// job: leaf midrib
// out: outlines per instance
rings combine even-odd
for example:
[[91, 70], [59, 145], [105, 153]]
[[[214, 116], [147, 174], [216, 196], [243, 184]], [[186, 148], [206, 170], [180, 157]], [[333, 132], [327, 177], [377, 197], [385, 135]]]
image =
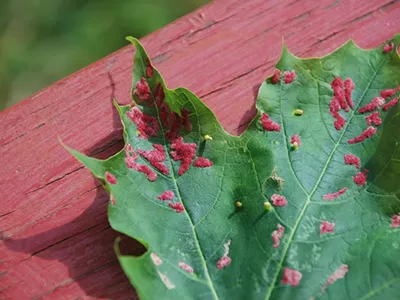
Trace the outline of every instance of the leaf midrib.
[[[194, 223], [186, 208], [185, 204], [181, 195], [180, 189], [177, 182], [176, 176], [177, 176], [172, 164], [170, 154], [167, 150], [167, 154], [169, 166], [172, 172], [171, 178], [177, 191], [178, 197], [184, 207], [184, 213], [188, 220], [190, 224], [194, 238], [196, 247], [200, 255], [201, 260], [203, 265], [205, 276], [211, 291], [215, 299], [219, 300], [219, 298], [210, 276], [206, 260], [205, 259], [204, 253], [198, 239], [197, 233], [195, 229]], [[164, 129], [161, 123], [158, 107], [154, 97], [153, 92], [151, 92], [153, 103], [156, 110], [157, 115], [157, 119], [161, 130], [164, 145], [167, 145], [167, 141], [165, 135]], [[144, 67], [144, 62], [140, 54], [140, 58], [142, 61], [142, 70], [143, 74], [146, 74], [146, 71]], [[146, 51], [143, 49], [139, 49], [141, 50], [147, 55]], [[156, 70], [160, 77], [158, 70]]]
[[[382, 59], [378, 67], [373, 75], [371, 79], [368, 83], [363, 93], [359, 102], [352, 112], [352, 114], [344, 127], [339, 139], [332, 150], [322, 171], [320, 176], [317, 181], [314, 187], [311, 191], [310, 194], [306, 193], [307, 199], [301, 210], [299, 215], [296, 221], [285, 245], [281, 259], [278, 264], [274, 277], [270, 287], [267, 292], [265, 300], [269, 300], [275, 287], [276, 282], [281, 271], [283, 264], [285, 260], [292, 241], [297, 231], [299, 225], [308, 207], [311, 202], [311, 199], [318, 187], [324, 175], [326, 170], [329, 165], [334, 154], [339, 145], [340, 145], [346, 131], [352, 120], [355, 115], [355, 113], [362, 102], [363, 102], [364, 98], [372, 83], [375, 79], [385, 60], [386, 59]], [[281, 88], [280, 106], [282, 115], [282, 104], [283, 92]], [[285, 133], [285, 142], [287, 137]], [[300, 183], [300, 187], [303, 188], [301, 184]], [[291, 165], [290, 160], [289, 163]]]

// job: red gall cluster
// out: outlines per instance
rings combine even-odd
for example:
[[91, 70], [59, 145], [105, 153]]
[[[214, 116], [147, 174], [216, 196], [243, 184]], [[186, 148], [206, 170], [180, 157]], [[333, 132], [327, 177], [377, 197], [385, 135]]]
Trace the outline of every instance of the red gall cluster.
[[384, 99], [389, 98], [393, 96], [399, 91], [400, 91], [400, 86], [397, 87], [393, 89], [387, 89], [380, 92], [380, 94]]
[[377, 111], [365, 117], [368, 126], [370, 126], [372, 124], [376, 126], [378, 126], [382, 124], [382, 120], [379, 116], [379, 111]]
[[360, 159], [356, 156], [351, 154], [348, 154], [344, 155], [344, 160], [346, 165], [354, 165], [358, 170], [360, 167]]
[[129, 110], [126, 114], [131, 121], [135, 124], [139, 133], [139, 137], [146, 138], [147, 140], [149, 136], [157, 136], [158, 133], [160, 129], [159, 124], [156, 118], [155, 117], [144, 114], [138, 107], [134, 106]]
[[261, 120], [262, 125], [265, 130], [268, 131], [280, 131], [280, 126], [279, 124], [275, 122], [270, 119], [269, 120], [269, 115], [265, 113], [262, 113]]
[[105, 174], [106, 181], [110, 184], [115, 184], [117, 183], [116, 179], [114, 175], [107, 171]]
[[389, 110], [390, 107], [391, 109], [391, 107], [396, 105], [398, 102], [398, 98], [395, 98], [391, 100], [382, 107], [382, 110], [385, 111]]
[[298, 148], [299, 147], [301, 146], [301, 143], [299, 135], [296, 134], [292, 136], [291, 139], [291, 143], [293, 146], [296, 142]]
[[[175, 196], [172, 190], [167, 190], [157, 197], [157, 198], [162, 201], [171, 201]], [[181, 213], [185, 211], [183, 204], [180, 202], [175, 203], [171, 202], [169, 202], [168, 205], [170, 207], [176, 211], [177, 213]]]
[[212, 162], [206, 158], [204, 157], [198, 157], [194, 163], [193, 166], [202, 168], [211, 167], [213, 164], [213, 162]]
[[297, 287], [300, 283], [302, 277], [302, 273], [298, 271], [286, 267], [284, 268], [283, 277], [280, 283], [290, 285], [294, 287]]
[[180, 268], [189, 273], [193, 273], [194, 271], [192, 267], [187, 264], [183, 262], [179, 262], [178, 265]]
[[162, 145], [160, 144], [153, 144], [154, 149], [156, 150], [146, 150], [138, 149], [139, 154], [143, 156], [146, 160], [150, 162], [150, 164], [156, 168], [161, 172], [166, 175], [169, 175], [169, 171], [165, 164], [163, 163], [166, 159], [165, 151]]
[[296, 72], [293, 70], [291, 71], [284, 71], [284, 83], [287, 84], [292, 83], [294, 80], [296, 76]]
[[353, 109], [354, 105], [352, 99], [352, 92], [355, 87], [355, 85], [351, 79], [352, 78], [348, 78], [343, 82], [340, 77], [335, 77], [331, 83], [331, 87], [334, 93], [334, 95], [330, 102], [329, 109], [330, 114], [335, 118], [334, 126], [337, 131], [341, 130], [345, 124], [345, 119], [338, 113], [342, 108], [345, 112], [349, 112], [349, 107]]
[[391, 221], [391, 228], [396, 228], [400, 227], [400, 215], [393, 215], [391, 219], [392, 223]]
[[326, 200], [333, 200], [335, 199], [346, 192], [347, 190], [347, 188], [345, 187], [343, 188], [338, 191], [334, 193], [328, 194], [323, 195], [323, 199]]
[[171, 200], [173, 199], [175, 195], [174, 195], [173, 191], [169, 190], [164, 191], [161, 195], [160, 194], [157, 198], [162, 201]]
[[385, 101], [386, 100], [382, 97], [378, 97], [380, 96], [373, 98], [373, 100], [369, 103], [359, 109], [359, 111], [360, 113], [371, 112], [375, 110], [380, 108], [380, 107], [384, 105]]
[[343, 279], [348, 271], [348, 265], [344, 264], [342, 264], [328, 279], [322, 288], [322, 290], [324, 293], [327, 287], [335, 282], [339, 279]]
[[224, 244], [224, 253], [222, 257], [218, 260], [216, 265], [218, 270], [220, 270], [224, 268], [230, 264], [231, 262], [231, 258], [228, 256], [229, 252], [229, 247], [231, 243], [231, 240], [228, 240], [228, 242]]
[[167, 205], [176, 211], [177, 213], [181, 213], [184, 212], [184, 207], [182, 203], [181, 202], [173, 203], [171, 202]]
[[328, 222], [326, 221], [322, 221], [321, 225], [320, 226], [320, 234], [333, 233], [333, 231], [334, 233], [335, 223]]
[[359, 136], [352, 139], [348, 140], [348, 144], [353, 144], [362, 142], [366, 139], [371, 137], [376, 133], [377, 129], [371, 126], [370, 126], [365, 130], [364, 130], [362, 134]]
[[280, 206], [278, 207], [286, 206], [288, 203], [285, 197], [281, 195], [275, 194], [274, 193], [271, 197], [271, 200], [274, 206]]
[[358, 186], [362, 186], [366, 184], [367, 176], [367, 175], [369, 171], [365, 169], [361, 172], [359, 172], [355, 175], [357, 176], [353, 176], [353, 180]]
[[280, 75], [281, 73], [279, 69], [275, 69], [274, 71], [274, 75], [271, 78], [271, 82], [274, 84], [278, 83], [280, 79]]
[[154, 70], [148, 58], [147, 60], [147, 64], [148, 64], [146, 68], [146, 76], [147, 78], [151, 78], [153, 75]]
[[278, 229], [273, 231], [271, 235], [274, 243], [273, 247], [275, 248], [279, 247], [280, 243], [281, 238], [282, 239], [284, 232], [285, 228], [280, 224], [278, 224], [277, 227]]
[[383, 49], [383, 53], [386, 53], [384, 54], [391, 52], [394, 48], [394, 44], [392, 41], [390, 44], [386, 44]]
[[175, 161], [180, 160], [181, 164], [178, 173], [181, 176], [188, 170], [190, 165], [192, 161], [196, 155], [196, 151], [197, 145], [194, 143], [184, 143], [183, 139], [184, 138], [180, 137], [174, 140], [171, 145], [171, 149], [175, 151], [171, 151], [171, 155], [172, 157]]
[[125, 162], [128, 168], [133, 169], [139, 172], [144, 173], [149, 181], [155, 181], [157, 178], [157, 174], [153, 171], [147, 166], [145, 165], [139, 164], [135, 161], [139, 158], [138, 157], [134, 150], [132, 148], [128, 143], [125, 149], [126, 156], [125, 158]]
[[135, 97], [142, 101], [144, 101], [149, 106], [153, 106], [151, 94], [151, 90], [145, 78], [143, 77], [135, 84], [136, 88], [133, 93]]

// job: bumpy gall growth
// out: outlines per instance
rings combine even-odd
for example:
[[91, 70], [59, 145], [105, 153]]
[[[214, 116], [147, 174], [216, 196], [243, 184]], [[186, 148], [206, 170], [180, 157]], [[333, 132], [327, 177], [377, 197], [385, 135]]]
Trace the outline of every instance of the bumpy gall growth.
[[347, 78], [344, 82], [345, 96], [346, 101], [349, 106], [353, 109], [354, 105], [352, 99], [352, 92], [355, 87], [355, 85], [352, 80], [351, 78]]
[[378, 126], [382, 124], [382, 120], [379, 116], [379, 111], [377, 111], [365, 117], [368, 126], [372, 124], [376, 126]]
[[285, 206], [288, 204], [286, 198], [283, 196], [278, 194], [274, 194], [271, 196], [271, 200], [274, 206], [280, 206], [278, 207]]
[[280, 126], [279, 124], [275, 122], [270, 119], [269, 120], [269, 115], [265, 113], [262, 113], [261, 120], [262, 125], [265, 130], [268, 131], [280, 131]]
[[335, 223], [328, 222], [326, 221], [322, 221], [321, 225], [320, 226], [320, 234], [333, 233], [333, 231], [334, 233]]
[[194, 163], [193, 165], [196, 167], [202, 168], [211, 167], [213, 164], [213, 162], [204, 157], [198, 157]]
[[154, 149], [156, 150], [146, 150], [138, 149], [139, 154], [143, 156], [146, 160], [150, 162], [150, 164], [166, 175], [169, 175], [169, 171], [165, 164], [163, 163], [166, 159], [165, 151], [162, 145], [160, 144], [153, 144]]
[[301, 145], [301, 143], [299, 135], [296, 134], [291, 137], [291, 141], [292, 147], [295, 149], [293, 150], [297, 150]]
[[348, 154], [344, 155], [344, 160], [346, 165], [354, 165], [358, 170], [360, 167], [360, 159], [356, 156], [351, 154]]
[[330, 285], [337, 281], [339, 279], [345, 278], [344, 277], [348, 271], [348, 265], [344, 264], [342, 264], [328, 279], [322, 288], [322, 291], [325, 292], [326, 288]]
[[157, 136], [157, 135], [159, 131], [160, 130], [158, 121], [155, 117], [143, 114], [141, 110], [137, 107], [135, 106], [130, 109], [126, 114], [131, 121], [136, 125], [140, 137], [148, 139], [148, 136]]
[[334, 193], [328, 194], [323, 195], [323, 199], [326, 200], [333, 200], [335, 199], [346, 192], [347, 190], [347, 188], [345, 187], [343, 188], [338, 191]]
[[153, 75], [153, 68], [151, 64], [149, 64], [146, 69], [146, 76], [147, 78], [151, 78]]
[[168, 204], [168, 206], [175, 210], [177, 213], [181, 213], [184, 212], [184, 207], [182, 203], [181, 202], [173, 203], [172, 202]]
[[265, 210], [270, 211], [272, 207], [271, 203], [266, 201], [263, 205], [264, 205]]
[[116, 179], [114, 175], [107, 171], [105, 174], [106, 181], [110, 184], [115, 184], [117, 183]]
[[228, 256], [229, 252], [229, 247], [231, 243], [231, 240], [228, 240], [228, 242], [224, 244], [224, 252], [223, 256], [219, 259], [216, 265], [217, 265], [217, 269], [220, 270], [224, 268], [230, 264], [231, 262], [231, 258]]
[[284, 83], [287, 84], [292, 83], [294, 80], [296, 76], [296, 72], [293, 70], [291, 71], [285, 71], [284, 74]]
[[153, 106], [153, 104], [151, 101], [151, 91], [145, 78], [143, 76], [136, 84], [136, 88], [133, 93], [135, 97], [136, 96], [139, 99], [146, 102], [149, 106]]
[[369, 171], [365, 169], [364, 171], [360, 172], [357, 173], [356, 176], [353, 176], [353, 180], [358, 186], [362, 186], [366, 184], [367, 176], [368, 172]]
[[279, 69], [275, 69], [274, 71], [274, 75], [271, 78], [271, 82], [274, 84], [278, 83], [280, 79], [280, 75], [281, 73]]
[[359, 136], [352, 139], [348, 140], [348, 144], [353, 144], [363, 142], [366, 138], [370, 138], [372, 136], [376, 133], [377, 129], [371, 126], [370, 126], [365, 130], [364, 130], [362, 134]]
[[398, 102], [398, 98], [395, 98], [391, 100], [382, 107], [382, 110], [385, 111], [386, 111], [391, 107], [397, 104]]
[[196, 154], [196, 150], [197, 146], [195, 143], [184, 143], [183, 139], [184, 138], [180, 137], [176, 139], [175, 139], [171, 145], [171, 149], [175, 151], [171, 151], [171, 155], [175, 161], [180, 160], [181, 160], [181, 164], [178, 173], [181, 176], [188, 170], [191, 163]]
[[285, 267], [283, 271], [283, 277], [281, 281], [282, 284], [292, 285], [293, 287], [297, 287], [300, 283], [302, 277], [302, 273], [298, 271]]
[[189, 265], [183, 262], [179, 262], [178, 265], [180, 268], [189, 273], [193, 273], [194, 272], [193, 268]]
[[390, 44], [386, 44], [383, 49], [383, 53], [386, 53], [384, 54], [391, 52], [394, 48], [394, 44], [392, 41]]
[[396, 215], [393, 215], [391, 219], [392, 223], [391, 221], [391, 228], [395, 228], [400, 227], [400, 214]]
[[372, 101], [361, 108], [359, 110], [360, 113], [371, 112], [379, 108], [384, 105], [385, 101], [385, 99], [381, 97], [375, 97]]
[[162, 193], [162, 194], [157, 197], [158, 199], [163, 201], [168, 200], [172, 200], [174, 198], [174, 194], [173, 191], [169, 190], [167, 190]]
[[380, 92], [381, 96], [386, 99], [387, 98], [391, 97], [400, 90], [400, 86], [397, 87], [393, 89], [387, 89]]
[[275, 248], [279, 247], [280, 243], [281, 238], [282, 239], [284, 232], [285, 228], [280, 224], [278, 224], [277, 227], [278, 229], [273, 231], [271, 235], [274, 243], [273, 246]]

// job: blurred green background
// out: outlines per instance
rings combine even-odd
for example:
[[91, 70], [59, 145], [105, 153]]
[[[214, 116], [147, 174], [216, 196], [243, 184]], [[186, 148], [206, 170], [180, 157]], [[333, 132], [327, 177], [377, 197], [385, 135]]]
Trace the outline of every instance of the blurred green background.
[[0, 111], [20, 101], [43, 88], [103, 57], [127, 44], [124, 36], [131, 35], [140, 38], [207, 3], [206, 0], [104, 0], [0, 0]]

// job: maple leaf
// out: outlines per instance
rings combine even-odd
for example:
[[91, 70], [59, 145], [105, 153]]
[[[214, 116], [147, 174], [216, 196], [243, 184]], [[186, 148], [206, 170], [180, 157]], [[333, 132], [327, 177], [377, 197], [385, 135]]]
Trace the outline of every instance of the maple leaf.
[[323, 58], [301, 59], [294, 56], [284, 46], [273, 76], [267, 78], [260, 89], [257, 101], [258, 112], [243, 135], [236, 137], [225, 132], [210, 109], [189, 91], [183, 88], [169, 90], [158, 72], [152, 65], [144, 49], [136, 39], [128, 38], [136, 47], [133, 77], [133, 106], [116, 106], [124, 126], [125, 148], [107, 160], [92, 159], [70, 149], [71, 153], [101, 179], [111, 198], [108, 214], [111, 227], [143, 243], [148, 250], [140, 257], [126, 256], [119, 254], [118, 241], [115, 246], [122, 267], [142, 299], [367, 299], [377, 297], [384, 299], [397, 299], [400, 286], [400, 266], [398, 256], [400, 241], [400, 148], [399, 144], [400, 110], [397, 104], [400, 87], [400, 61], [397, 49], [400, 39], [399, 34], [386, 45], [372, 50], [361, 50], [351, 41]]

